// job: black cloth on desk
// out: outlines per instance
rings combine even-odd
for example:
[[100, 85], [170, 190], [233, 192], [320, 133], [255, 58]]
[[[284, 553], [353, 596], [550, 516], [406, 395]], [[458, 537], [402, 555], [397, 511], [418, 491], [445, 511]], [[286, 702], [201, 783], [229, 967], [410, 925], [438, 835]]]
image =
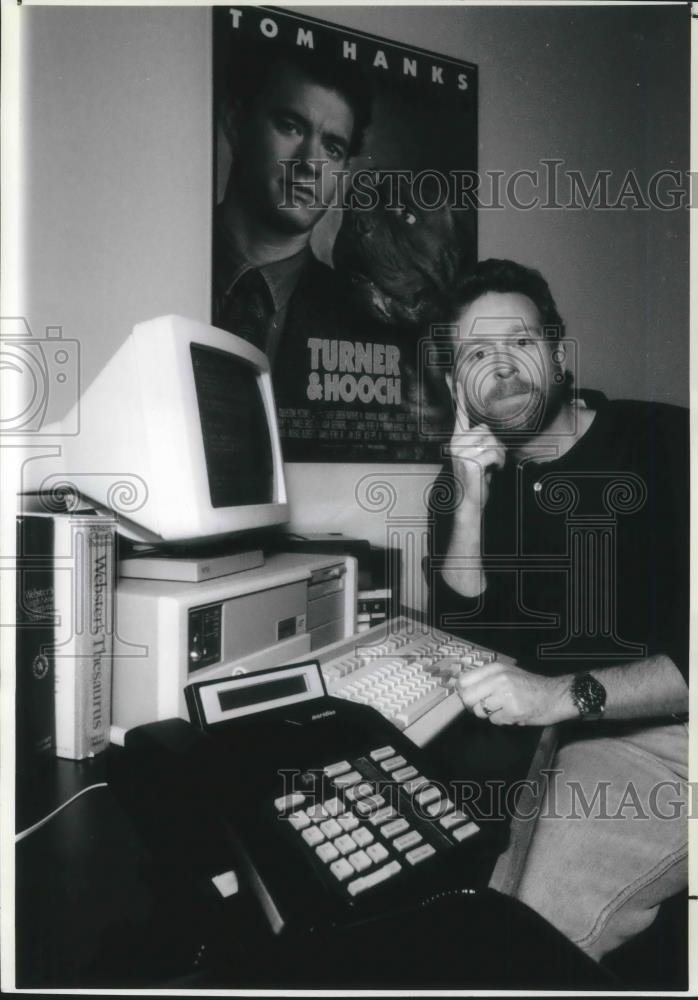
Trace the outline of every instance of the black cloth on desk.
[[[668, 655], [687, 678], [688, 654], [689, 549], [688, 545], [689, 449], [687, 412], [679, 407], [622, 400], [608, 401], [598, 393], [589, 393], [589, 406], [598, 412], [589, 429], [566, 454], [554, 461], [517, 463], [509, 457], [502, 471], [493, 472], [483, 525], [483, 560], [488, 586], [480, 598], [466, 598], [448, 587], [439, 571], [448, 548], [453, 522], [453, 504], [443, 503], [443, 496], [453, 492], [453, 472], [446, 466], [435, 483], [430, 500], [433, 530], [430, 541], [430, 619], [447, 630], [514, 656], [522, 666], [551, 675], [625, 662], [660, 653]], [[610, 548], [603, 558], [612, 559], [614, 570], [604, 600], [614, 630], [609, 634], [599, 618], [583, 623], [571, 622], [570, 601], [577, 571], [584, 586], [603, 587], [599, 561], [586, 563], [587, 553], [569, 551], [572, 532], [586, 539], [609, 528]], [[544, 647], [562, 642], [569, 633], [571, 640], [563, 650], [548, 650]], [[581, 624], [581, 634], [571, 634]]]
[[409, 909], [400, 910], [362, 924], [318, 937], [286, 935], [249, 944], [244, 954], [237, 948], [233, 957], [225, 938], [217, 949], [218, 968], [213, 961], [199, 985], [212, 988], [313, 989], [508, 989], [621, 990], [622, 984], [588, 957], [524, 904], [489, 889], [475, 896], [454, 891]]

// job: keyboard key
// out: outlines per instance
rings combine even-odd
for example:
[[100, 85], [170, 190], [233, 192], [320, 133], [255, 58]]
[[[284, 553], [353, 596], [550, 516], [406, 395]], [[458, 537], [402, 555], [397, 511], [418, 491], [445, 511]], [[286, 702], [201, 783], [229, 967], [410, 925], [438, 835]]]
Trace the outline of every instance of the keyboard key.
[[397, 814], [393, 807], [389, 805], [386, 805], [369, 817], [369, 821], [372, 825], [377, 826], [392, 819], [397, 818]]
[[417, 770], [414, 766], [410, 765], [399, 769], [393, 772], [392, 777], [396, 782], [402, 782], [419, 775]]
[[407, 833], [393, 841], [393, 846], [401, 852], [413, 847], [422, 841], [422, 835], [416, 830], [412, 830], [408, 833]]
[[330, 869], [335, 876], [340, 881], [345, 881], [346, 879], [354, 874], [354, 870], [345, 858], [339, 858], [330, 865]]
[[297, 830], [301, 830], [310, 825], [311, 821], [305, 811], [301, 810], [291, 814], [288, 819], [293, 828]]
[[452, 830], [452, 835], [456, 841], [461, 842], [477, 833], [479, 831], [479, 827], [474, 822], [470, 822], [465, 825]]
[[396, 720], [406, 727], [410, 725], [432, 708], [450, 695], [450, 691], [435, 682], [435, 687], [422, 696], [415, 702], [400, 711], [396, 716]]
[[328, 815], [322, 803], [317, 803], [312, 806], [308, 807], [306, 811], [309, 818], [314, 822], [320, 822], [327, 819]]
[[445, 815], [439, 819], [439, 825], [443, 828], [447, 830], [459, 825], [468, 821], [469, 817], [459, 810], [456, 810]]
[[389, 853], [385, 847], [381, 844], [376, 842], [371, 844], [366, 848], [366, 852], [373, 862], [380, 863], [389, 857]]
[[407, 853], [406, 856], [407, 861], [412, 865], [416, 864], [435, 854], [435, 849], [429, 844], [425, 843], [415, 848]]
[[404, 757], [400, 755], [396, 755], [381, 762], [380, 766], [385, 772], [389, 773], [398, 768], [403, 767], [407, 763]]
[[395, 749], [391, 746], [388, 745], [371, 751], [370, 756], [374, 761], [379, 762], [395, 755]]
[[382, 867], [371, 872], [356, 879], [347, 885], [347, 889], [353, 897], [383, 882], [396, 875], [402, 869], [400, 863], [396, 861], [392, 861]]
[[362, 848], [372, 843], [374, 839], [373, 834], [365, 827], [361, 826], [354, 830], [351, 835], [358, 847]]
[[442, 794], [439, 788], [433, 785], [428, 785], [416, 794], [415, 800], [418, 805], [423, 807], [429, 803], [441, 799]]
[[274, 800], [274, 805], [278, 812], [285, 812], [290, 809], [297, 810], [305, 801], [305, 796], [301, 793], [293, 793]]
[[316, 853], [320, 859], [325, 863], [333, 861], [339, 857], [339, 852], [333, 843], [325, 842], [316, 847]]
[[312, 826], [305, 829], [301, 832], [301, 835], [309, 846], [314, 846], [325, 840], [325, 836], [317, 826]]
[[320, 824], [320, 828], [327, 838], [332, 839], [342, 833], [342, 829], [336, 819], [332, 818]]
[[335, 817], [344, 812], [345, 811], [345, 807], [341, 800], [337, 797], [327, 799], [324, 803], [324, 807], [327, 814], [331, 817]]
[[384, 825], [381, 830], [382, 835], [387, 838], [392, 838], [404, 832], [409, 829], [409, 823], [403, 816], [393, 821]]
[[334, 779], [334, 783], [337, 788], [343, 789], [355, 784], [361, 780], [362, 776], [357, 770], [351, 770], [350, 772], [340, 775]]
[[364, 871], [371, 866], [372, 862], [366, 852], [360, 849], [347, 857], [347, 859], [354, 869], [358, 872]]
[[356, 846], [355, 842], [349, 834], [344, 834], [336, 839], [334, 842], [335, 847], [344, 855], [345, 855], [355, 852]]
[[429, 816], [433, 818], [437, 818], [442, 816], [450, 811], [454, 808], [454, 804], [449, 799], [441, 799], [437, 802], [434, 802], [426, 806], [426, 811]]
[[441, 660], [434, 664], [433, 669], [433, 673], [438, 675], [442, 680], [458, 676], [461, 672], [463, 668], [463, 664], [461, 660], [446, 659]]
[[337, 817], [337, 820], [341, 828], [346, 832], [352, 831], [359, 826], [359, 821], [356, 816], [351, 813], [345, 813]]
[[351, 770], [351, 765], [348, 761], [344, 760], [326, 766], [323, 770], [327, 778], [334, 778]]

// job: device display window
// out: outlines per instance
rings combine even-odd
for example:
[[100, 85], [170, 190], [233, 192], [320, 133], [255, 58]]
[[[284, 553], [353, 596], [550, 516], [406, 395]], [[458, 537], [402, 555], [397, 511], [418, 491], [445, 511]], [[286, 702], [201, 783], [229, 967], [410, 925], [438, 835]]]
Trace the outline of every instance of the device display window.
[[274, 498], [272, 447], [264, 404], [253, 369], [242, 360], [213, 348], [192, 344], [191, 351], [197, 398], [202, 428], [207, 472], [212, 506], [216, 508], [270, 503]]

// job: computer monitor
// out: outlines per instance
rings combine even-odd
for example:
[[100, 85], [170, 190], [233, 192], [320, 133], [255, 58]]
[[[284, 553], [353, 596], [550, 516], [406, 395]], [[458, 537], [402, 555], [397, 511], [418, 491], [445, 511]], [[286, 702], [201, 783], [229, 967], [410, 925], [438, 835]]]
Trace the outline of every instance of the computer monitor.
[[77, 434], [61, 434], [61, 426], [51, 428], [62, 451], [58, 458], [25, 462], [26, 480], [23, 487], [42, 492], [46, 505], [61, 491], [72, 491], [118, 514], [122, 532], [136, 541], [182, 543], [285, 523], [288, 511], [282, 459], [268, 359], [262, 352], [236, 335], [173, 314], [138, 324], [78, 401], [79, 413], [69, 412], [60, 425], [80, 428]]

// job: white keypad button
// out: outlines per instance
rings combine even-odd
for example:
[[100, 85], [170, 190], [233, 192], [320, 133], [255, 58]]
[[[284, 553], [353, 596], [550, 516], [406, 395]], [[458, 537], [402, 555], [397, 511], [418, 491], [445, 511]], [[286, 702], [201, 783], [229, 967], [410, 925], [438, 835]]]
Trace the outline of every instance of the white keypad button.
[[380, 766], [385, 772], [389, 773], [406, 765], [407, 761], [402, 755], [396, 755], [381, 762]]
[[289, 814], [288, 820], [294, 829], [301, 830], [310, 825], [310, 820], [305, 811], [301, 810], [290, 815]]
[[372, 864], [371, 860], [365, 851], [360, 849], [347, 857], [347, 859], [354, 869], [358, 872], [364, 871]]
[[332, 863], [330, 866], [331, 871], [339, 881], [343, 881], [354, 874], [354, 870], [347, 860], [344, 858], [340, 858]]
[[334, 783], [337, 788], [343, 789], [355, 784], [361, 780], [362, 776], [357, 770], [352, 770], [347, 773], [340, 775], [334, 779]]
[[302, 831], [301, 835], [309, 846], [314, 846], [325, 840], [325, 837], [321, 830], [316, 826], [310, 826]]
[[334, 842], [335, 847], [344, 855], [352, 853], [356, 848], [355, 842], [350, 835], [344, 834], [336, 839]]
[[439, 819], [439, 825], [443, 828], [448, 830], [463, 823], [468, 822], [468, 818], [461, 810], [454, 810], [456, 811], [450, 812]]
[[393, 842], [393, 846], [399, 851], [405, 851], [413, 847], [422, 841], [422, 836], [417, 830], [411, 830], [411, 831], [397, 838]]
[[373, 862], [380, 863], [389, 857], [389, 853], [385, 847], [381, 844], [376, 842], [376, 843], [371, 844], [366, 848], [366, 852]]
[[348, 832], [353, 830], [359, 826], [359, 819], [351, 813], [345, 813], [337, 817], [337, 820], [340, 826], [344, 831]]
[[343, 830], [335, 818], [331, 818], [320, 824], [320, 828], [327, 838], [331, 839], [341, 834]]
[[347, 789], [346, 794], [348, 801], [354, 801], [358, 799], [372, 794], [374, 790], [372, 785], [367, 782], [361, 782], [354, 786]]
[[417, 770], [414, 766], [409, 765], [409, 766], [395, 770], [392, 775], [393, 779], [399, 782], [403, 782], [415, 777], [419, 774]]
[[326, 842], [316, 846], [316, 852], [318, 856], [323, 862], [328, 863], [338, 858], [339, 856], [339, 852], [333, 843]]
[[317, 804], [310, 806], [306, 811], [309, 818], [314, 822], [320, 822], [328, 818], [328, 814], [321, 803], [317, 803]]
[[359, 816], [365, 817], [376, 811], [376, 810], [385, 805], [385, 800], [383, 796], [379, 795], [373, 795], [358, 801], [355, 805], [355, 809]]
[[414, 865], [435, 854], [434, 848], [429, 844], [425, 843], [413, 849], [406, 854], [406, 859], [410, 864]]
[[416, 801], [419, 806], [424, 806], [436, 800], [440, 800], [442, 796], [441, 791], [435, 785], [430, 785], [417, 793], [416, 797]]
[[274, 800], [274, 805], [278, 812], [283, 812], [290, 810], [297, 810], [305, 801], [305, 795], [298, 793], [295, 793], [280, 797]]
[[323, 769], [325, 775], [329, 778], [334, 778], [351, 770], [351, 764], [345, 760], [327, 766]]
[[449, 812], [454, 808], [454, 804], [449, 799], [441, 799], [437, 802], [434, 802], [426, 806], [426, 811], [429, 816], [433, 818], [437, 818], [442, 816]]
[[371, 751], [370, 756], [374, 761], [379, 762], [388, 758], [395, 754], [395, 749], [391, 746], [388, 745]]
[[428, 783], [427, 778], [420, 775], [405, 783], [403, 787], [407, 793], [411, 795], [420, 788]]
[[479, 828], [474, 822], [470, 822], [470, 823], [452, 830], [452, 835], [454, 839], [460, 842], [472, 836], [478, 832]]
[[398, 816], [392, 806], [386, 805], [370, 816], [369, 821], [372, 825], [377, 826], [389, 820], [394, 819]]
[[402, 817], [384, 825], [381, 830], [382, 835], [387, 838], [392, 838], [403, 833], [409, 829], [409, 824], [407, 820]]
[[353, 897], [396, 875], [401, 869], [400, 863], [396, 861], [392, 861], [384, 866], [358, 878], [347, 885], [347, 889]]
[[334, 797], [324, 801], [324, 807], [327, 814], [331, 817], [336, 817], [345, 811], [344, 805], [338, 797]]
[[374, 839], [373, 834], [365, 827], [360, 827], [353, 831], [351, 835], [358, 847], [364, 847], [372, 843]]

